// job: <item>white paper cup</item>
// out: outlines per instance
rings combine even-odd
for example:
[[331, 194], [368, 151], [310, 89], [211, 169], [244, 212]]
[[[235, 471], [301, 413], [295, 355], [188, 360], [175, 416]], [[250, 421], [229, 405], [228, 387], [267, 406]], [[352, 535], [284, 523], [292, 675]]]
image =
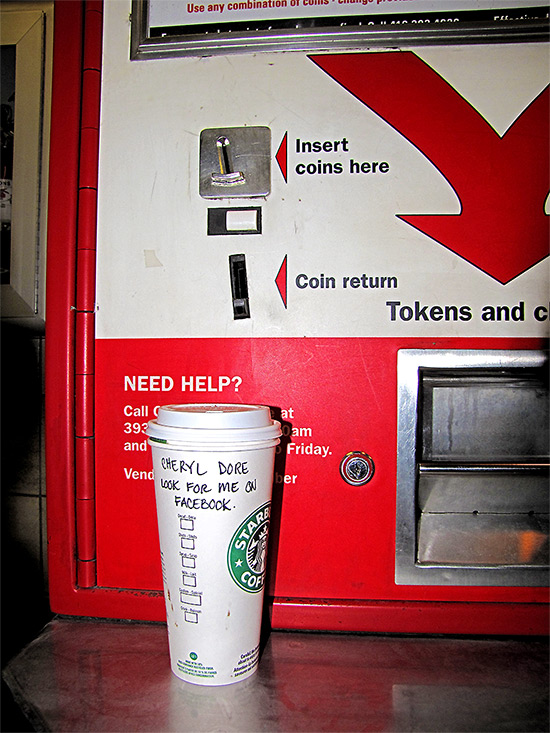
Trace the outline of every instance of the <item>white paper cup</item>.
[[167, 614], [171, 667], [176, 676], [191, 683], [214, 686], [230, 684], [247, 678], [257, 670], [275, 451], [281, 434], [280, 423], [272, 420], [269, 407], [255, 405], [203, 404], [161, 406], [157, 419], [148, 423], [147, 433], [152, 451], [162, 568]]

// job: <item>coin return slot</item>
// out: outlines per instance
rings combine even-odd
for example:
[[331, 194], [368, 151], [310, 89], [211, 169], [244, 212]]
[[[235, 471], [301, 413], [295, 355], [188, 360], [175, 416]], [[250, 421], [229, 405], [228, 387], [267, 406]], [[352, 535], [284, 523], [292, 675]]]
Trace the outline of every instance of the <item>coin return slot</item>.
[[235, 320], [239, 319], [250, 318], [250, 314], [247, 277], [245, 255], [243, 254], [229, 256], [229, 261], [233, 307], [233, 314]]

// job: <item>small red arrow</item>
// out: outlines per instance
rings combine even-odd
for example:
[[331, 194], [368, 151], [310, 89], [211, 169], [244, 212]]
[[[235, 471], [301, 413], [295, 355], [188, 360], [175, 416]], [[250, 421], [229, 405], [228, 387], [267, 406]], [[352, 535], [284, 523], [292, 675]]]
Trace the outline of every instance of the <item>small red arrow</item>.
[[277, 287], [283, 302], [285, 308], [287, 308], [287, 256], [285, 255], [275, 280]]
[[460, 210], [459, 214], [407, 214], [399, 217], [500, 282], [505, 284], [548, 256], [550, 235], [549, 217], [543, 212], [550, 179], [549, 92], [548, 87], [532, 102], [501, 137], [463, 97], [430, 67], [412, 52], [386, 52], [363, 54], [343, 54], [309, 57], [324, 71], [416, 146], [446, 178], [459, 198]]
[[287, 133], [285, 132], [276, 155], [276, 159], [284, 179], [285, 183], [287, 182]]

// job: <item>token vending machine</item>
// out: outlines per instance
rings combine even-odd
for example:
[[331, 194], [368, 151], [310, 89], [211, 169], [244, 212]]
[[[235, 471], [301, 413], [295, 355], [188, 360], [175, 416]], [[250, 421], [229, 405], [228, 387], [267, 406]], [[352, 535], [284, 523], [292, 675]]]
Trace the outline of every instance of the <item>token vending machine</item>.
[[[152, 620], [165, 619], [150, 452], [144, 430], [161, 405], [185, 402], [265, 403], [283, 426], [283, 439], [276, 458], [266, 586], [273, 628], [390, 632], [545, 634], [548, 617], [548, 145], [548, 12], [540, 2], [449, 2], [444, 7], [426, 0], [322, 3], [293, 0], [207, 4], [153, 0], [56, 3], [47, 291], [47, 472], [50, 587], [52, 610], [64, 614]], [[228, 502], [195, 502], [201, 487], [190, 474], [181, 485], [180, 503], [188, 512], [230, 510]], [[182, 519], [182, 564], [193, 559]]]

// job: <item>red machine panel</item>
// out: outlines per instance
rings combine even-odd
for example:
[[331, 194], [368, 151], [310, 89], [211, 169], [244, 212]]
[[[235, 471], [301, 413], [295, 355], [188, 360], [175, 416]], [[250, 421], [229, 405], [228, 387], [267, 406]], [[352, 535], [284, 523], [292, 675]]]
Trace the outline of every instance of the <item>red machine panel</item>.
[[[496, 131], [463, 95], [470, 93], [480, 108], [492, 81], [456, 71], [463, 59], [457, 48], [387, 53], [269, 56], [267, 61], [243, 57], [234, 62], [235, 98], [222, 115], [203, 85], [219, 78], [219, 60], [188, 60], [129, 62], [121, 2], [105, 8], [103, 70], [101, 66], [103, 4], [56, 1], [56, 43], [50, 184], [47, 347], [48, 526], [52, 609], [66, 614], [158, 620], [164, 616], [151, 458], [144, 431], [159, 405], [181, 402], [257, 402], [270, 405], [285, 434], [276, 456], [268, 591], [273, 627], [390, 632], [479, 633], [546, 633], [548, 590], [541, 582], [461, 582], [452, 574], [442, 583], [396, 582], [400, 529], [396, 524], [400, 410], [398, 354], [403, 349], [448, 352], [450, 366], [457, 351], [543, 353], [547, 340], [547, 292], [548, 216], [543, 212], [548, 183], [547, 71], [541, 71], [541, 45], [527, 44], [518, 57], [534, 78], [512, 110], [500, 98], [482, 112], [506, 129]], [[272, 136], [270, 192], [235, 200], [228, 194], [212, 197], [199, 182], [205, 154], [199, 146], [200, 131], [260, 125]], [[370, 480], [345, 481], [341, 465], [352, 451], [368, 456]], [[537, 545], [524, 563], [544, 572], [545, 532], [521, 529], [518, 536]], [[247, 290], [237, 293], [231, 256], [246, 264]], [[272, 77], [273, 121], [269, 104], [249, 86], [252, 76], [260, 89]], [[528, 455], [526, 472], [544, 473], [548, 456]], [[191, 98], [197, 101], [180, 140], [175, 131]], [[481, 52], [480, 60], [501, 67], [495, 46]], [[413, 517], [422, 518], [420, 492], [413, 492]], [[470, 69], [478, 63], [472, 51], [465, 58]], [[172, 93], [187, 82], [188, 96]], [[515, 57], [507, 52], [502, 56], [512, 69]], [[540, 514], [525, 504], [519, 514]], [[518, 121], [506, 128], [506, 114]]]

